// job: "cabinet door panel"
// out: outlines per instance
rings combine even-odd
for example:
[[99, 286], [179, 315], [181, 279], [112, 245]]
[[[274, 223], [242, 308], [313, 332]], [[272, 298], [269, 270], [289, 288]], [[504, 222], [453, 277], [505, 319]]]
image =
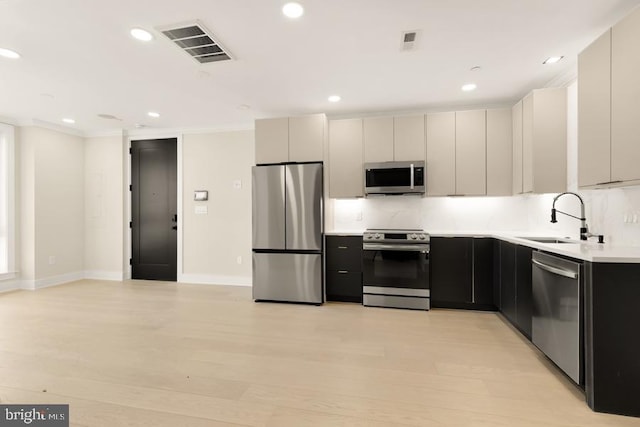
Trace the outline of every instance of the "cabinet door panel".
[[493, 288], [493, 281], [494, 277], [493, 270], [493, 239], [487, 238], [473, 238], [473, 302], [477, 304], [486, 305], [494, 305]]
[[531, 193], [533, 190], [533, 133], [534, 123], [533, 98], [533, 94], [529, 94], [522, 100], [522, 184], [522, 193]]
[[276, 119], [260, 119], [255, 121], [255, 152], [256, 164], [275, 163], [288, 162], [289, 158], [288, 146], [289, 142], [288, 118], [278, 118]]
[[472, 303], [472, 271], [471, 266], [472, 238], [456, 238], [434, 237], [431, 240], [430, 260], [431, 288], [431, 302], [437, 306], [437, 302], [448, 303]]
[[640, 49], [637, 44], [640, 39], [640, 10], [636, 10], [612, 28], [611, 75], [611, 158], [612, 180], [619, 180], [626, 181], [640, 179], [640, 82], [638, 76], [640, 76]]
[[487, 165], [486, 169], [487, 181], [487, 185], [486, 192], [488, 196], [507, 196], [512, 195], [513, 191], [512, 186], [512, 178], [513, 174], [512, 167], [513, 158], [512, 125], [512, 114], [511, 109], [497, 109], [487, 110], [487, 126], [486, 130], [487, 136]]
[[523, 105], [521, 100], [512, 109], [512, 116], [513, 160], [513, 194], [519, 194], [523, 193]]
[[588, 186], [611, 181], [611, 31], [609, 30], [582, 52], [578, 57], [578, 178], [580, 186]]
[[426, 151], [427, 157], [426, 167], [427, 171], [427, 179], [426, 183], [427, 191], [427, 195], [434, 196], [443, 196], [455, 194], [455, 180], [456, 176], [455, 169], [455, 112], [448, 112], [446, 113], [436, 113], [427, 115], [427, 147]]
[[362, 123], [362, 119], [345, 119], [343, 120], [331, 120], [329, 126], [329, 195], [333, 198], [351, 198], [364, 196]]
[[328, 270], [341, 270], [351, 272], [362, 272], [362, 237], [356, 236], [327, 236], [326, 241], [326, 265]]
[[308, 116], [294, 117], [289, 118], [289, 160], [293, 162], [319, 161], [323, 161], [324, 133], [326, 119], [324, 114], [317, 114]]
[[417, 116], [403, 116], [394, 118], [394, 160], [399, 161], [425, 161], [425, 115], [419, 115]]
[[470, 111], [456, 112], [455, 126], [456, 130], [455, 134], [456, 138], [455, 144], [456, 148], [456, 165], [455, 169], [456, 173], [456, 194], [473, 196], [482, 195], [486, 195], [486, 110], [476, 110]]
[[550, 193], [567, 191], [567, 88], [548, 88], [533, 91], [533, 131], [532, 148], [533, 156], [531, 174], [532, 172], [532, 186], [531, 190], [535, 193]]
[[533, 309], [532, 284], [532, 269], [531, 265], [532, 249], [524, 246], [517, 246], [516, 251], [516, 323], [519, 329], [530, 339], [531, 335]]
[[364, 162], [380, 162], [393, 161], [393, 117], [383, 117], [381, 118], [368, 118], [364, 119]]
[[516, 323], [516, 293], [515, 276], [516, 246], [507, 242], [500, 242], [500, 310], [512, 323]]
[[348, 272], [328, 271], [326, 278], [326, 291], [327, 301], [362, 302], [362, 272]]

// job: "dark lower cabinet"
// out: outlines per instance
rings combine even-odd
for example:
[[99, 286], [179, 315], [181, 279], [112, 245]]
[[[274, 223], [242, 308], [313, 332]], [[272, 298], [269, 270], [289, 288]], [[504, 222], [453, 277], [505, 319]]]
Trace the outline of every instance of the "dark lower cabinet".
[[494, 241], [490, 238], [452, 237], [431, 237], [430, 268], [431, 273], [430, 282], [432, 307], [451, 308], [465, 308], [483, 310], [495, 310], [493, 293], [494, 283], [494, 264], [493, 259]]
[[472, 267], [471, 256], [473, 239], [465, 237], [432, 237], [430, 241], [430, 291], [432, 307], [458, 307], [465, 304], [472, 304], [472, 289], [471, 285], [472, 275]]
[[326, 284], [326, 301], [334, 301], [353, 302], [362, 303], [362, 236], [349, 236], [331, 235], [326, 237], [326, 272], [325, 276]]
[[640, 341], [638, 337], [638, 327], [640, 323], [640, 311], [637, 306], [640, 299], [640, 263], [585, 263], [585, 334], [586, 342], [585, 365], [585, 389], [588, 405], [596, 411], [640, 417]]
[[500, 302], [499, 309], [506, 318], [512, 323], [516, 323], [516, 262], [516, 249], [517, 245], [504, 241], [500, 241]]
[[527, 338], [531, 339], [533, 307], [532, 286], [532, 267], [531, 263], [532, 253], [532, 249], [528, 247], [518, 245], [516, 248], [516, 280], [515, 278], [516, 289], [515, 293], [516, 297], [516, 325]]
[[532, 249], [528, 247], [501, 241], [499, 253], [500, 261], [500, 294], [499, 309], [507, 319], [529, 339], [531, 339], [531, 326], [533, 310], [532, 293], [531, 259]]
[[472, 265], [473, 269], [472, 280], [473, 278], [472, 289], [473, 293], [472, 298], [473, 303], [479, 308], [483, 307], [489, 310], [495, 310], [496, 306], [494, 302], [494, 263], [493, 259], [494, 247], [494, 239], [488, 238], [473, 238], [473, 243], [472, 254], [473, 258]]

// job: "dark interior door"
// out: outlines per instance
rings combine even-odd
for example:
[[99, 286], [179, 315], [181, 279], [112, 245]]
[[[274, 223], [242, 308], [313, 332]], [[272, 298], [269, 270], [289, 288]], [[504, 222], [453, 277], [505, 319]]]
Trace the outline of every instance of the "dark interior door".
[[131, 160], [132, 182], [132, 279], [176, 281], [177, 277], [177, 139], [161, 139], [132, 141]]

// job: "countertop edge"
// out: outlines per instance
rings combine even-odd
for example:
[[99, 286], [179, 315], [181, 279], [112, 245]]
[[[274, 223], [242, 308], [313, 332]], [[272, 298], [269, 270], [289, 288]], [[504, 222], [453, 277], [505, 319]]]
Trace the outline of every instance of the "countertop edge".
[[[630, 246], [611, 246], [606, 243], [602, 244], [594, 242], [558, 243], [542, 243], [526, 239], [527, 232], [517, 233], [523, 237], [517, 237], [510, 233], [482, 232], [436, 232], [429, 232], [431, 237], [461, 237], [484, 238], [492, 238], [511, 243], [529, 247], [535, 249], [580, 260], [595, 263], [617, 263], [636, 264], [640, 263], [640, 247]], [[358, 231], [330, 231], [323, 233], [327, 236], [362, 236], [364, 232]], [[560, 236], [545, 236], [551, 238], [564, 238]]]

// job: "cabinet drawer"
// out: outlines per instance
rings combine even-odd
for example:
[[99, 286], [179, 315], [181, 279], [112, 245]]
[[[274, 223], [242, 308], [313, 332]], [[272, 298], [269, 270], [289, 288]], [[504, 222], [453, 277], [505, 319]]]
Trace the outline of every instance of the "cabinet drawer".
[[362, 256], [362, 238], [359, 236], [327, 236], [326, 265], [328, 271], [345, 270], [351, 272], [361, 272]]
[[362, 302], [362, 274], [359, 272], [345, 272], [333, 271], [327, 271], [326, 280], [326, 296], [328, 301]]

